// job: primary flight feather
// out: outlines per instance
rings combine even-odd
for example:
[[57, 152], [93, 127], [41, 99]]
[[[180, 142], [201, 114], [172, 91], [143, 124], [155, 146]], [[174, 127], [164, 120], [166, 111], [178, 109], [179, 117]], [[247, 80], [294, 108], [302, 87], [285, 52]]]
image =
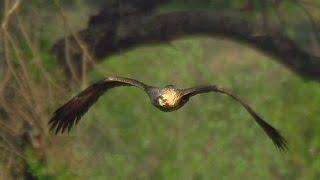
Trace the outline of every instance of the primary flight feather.
[[167, 112], [174, 111], [182, 107], [189, 99], [191, 97], [201, 93], [217, 92], [228, 95], [241, 104], [251, 115], [257, 123], [271, 139], [275, 145], [277, 147], [281, 150], [287, 149], [286, 141], [277, 130], [265, 121], [246, 103], [237, 96], [219, 86], [214, 85], [194, 87], [195, 88], [179, 89], [172, 85], [168, 85], [164, 87], [156, 87], [147, 85], [139, 81], [133, 79], [121, 77], [108, 77], [90, 86], [81, 92], [55, 111], [53, 116], [49, 122], [50, 130], [54, 131], [56, 134], [60, 132], [62, 133], [67, 130], [69, 131], [98, 99], [102, 95], [108, 90], [115, 87], [124, 86], [135, 86], [145, 91], [148, 95], [151, 101], [151, 103], [159, 109]]

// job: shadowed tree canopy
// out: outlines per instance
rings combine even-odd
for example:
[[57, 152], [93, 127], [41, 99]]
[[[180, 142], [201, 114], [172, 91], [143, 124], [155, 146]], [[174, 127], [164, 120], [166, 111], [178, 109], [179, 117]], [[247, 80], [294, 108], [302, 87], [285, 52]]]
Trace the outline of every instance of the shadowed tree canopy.
[[196, 35], [217, 36], [243, 42], [271, 56], [300, 75], [316, 80], [320, 80], [320, 58], [302, 49], [284, 33], [281, 27], [277, 26], [272, 26], [266, 29], [264, 24], [257, 24], [237, 16], [227, 15], [221, 13], [204, 10], [194, 10], [176, 11], [165, 13], [155, 13], [156, 7], [169, 1], [167, 0], [121, 0], [107, 2], [105, 7], [97, 14], [90, 18], [87, 28], [79, 31], [65, 38], [58, 40], [53, 47], [53, 51], [59, 62], [68, 73], [69, 71], [66, 65], [66, 57], [68, 57], [76, 68], [77, 74], [81, 75], [81, 69], [82, 61], [85, 57], [83, 52], [87, 52], [95, 61], [100, 61], [105, 57], [123, 50], [150, 43], [165, 43], [171, 40], [187, 36]]

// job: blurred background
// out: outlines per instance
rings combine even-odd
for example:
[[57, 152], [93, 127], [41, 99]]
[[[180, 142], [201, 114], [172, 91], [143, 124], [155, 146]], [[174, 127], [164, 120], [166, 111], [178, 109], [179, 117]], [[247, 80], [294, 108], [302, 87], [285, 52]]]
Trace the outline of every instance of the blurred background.
[[[236, 42], [229, 39], [200, 36], [185, 37], [165, 43], [137, 47], [127, 51], [121, 51], [106, 58], [77, 78], [64, 73], [50, 49], [57, 40], [86, 27], [90, 17], [98, 12], [106, 2], [102, 0], [93, 0], [46, 1], [38, 0], [26, 1], [0, 0], [0, 16], [2, 24], [0, 42], [0, 179], [240, 179], [320, 179], [320, 85], [317, 80], [300, 76], [269, 56], [242, 42]], [[230, 89], [247, 101], [271, 124], [277, 128], [288, 141], [289, 151], [285, 153], [279, 152], [249, 114], [237, 103], [228, 97], [220, 94], [205, 94], [192, 98], [188, 104], [177, 112], [163, 113], [153, 107], [145, 93], [135, 88], [117, 88], [106, 93], [83, 118], [81, 122], [69, 134], [55, 135], [49, 132], [47, 123], [55, 109], [92, 83], [108, 75], [130, 77], [152, 85], [160, 86], [174, 84], [181, 88], [205, 84], [218, 84]], [[279, 3], [275, 1], [269, 1], [268, 11], [272, 22], [276, 22], [279, 17], [273, 7], [281, 12], [281, 18], [285, 23], [284, 31], [300, 47], [314, 54], [319, 54], [317, 37], [320, 14], [320, 4], [317, 0], [295, 1], [284, 0]], [[241, 0], [204, 0], [200, 1], [184, 0], [173, 0], [161, 5], [155, 13], [163, 13], [180, 10], [204, 10], [234, 15], [256, 23], [261, 22], [264, 2], [257, 0], [252, 2]]]

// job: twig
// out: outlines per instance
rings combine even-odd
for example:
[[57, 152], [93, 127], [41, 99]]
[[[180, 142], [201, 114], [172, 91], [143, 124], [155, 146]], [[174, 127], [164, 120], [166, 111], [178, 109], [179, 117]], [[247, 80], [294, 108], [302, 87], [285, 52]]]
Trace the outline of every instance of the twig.
[[[88, 59], [91, 64], [95, 67], [97, 67], [97, 70], [100, 72], [105, 72], [102, 70], [97, 65], [94, 57], [87, 46], [81, 39], [78, 35], [78, 34], [73, 31], [68, 23], [68, 19], [65, 12], [64, 11], [58, 0], [54, 0], [55, 4], [58, 9], [60, 13], [63, 18], [66, 28], [68, 28], [68, 30], [74, 38], [79, 46], [84, 55], [83, 57], [82, 64], [82, 76], [83, 81], [82, 86], [83, 89], [85, 85], [86, 87], [86, 84], [84, 80], [87, 78], [85, 78], [86, 72], [86, 60]], [[69, 51], [66, 47], [66, 50], [64, 50], [68, 53]], [[71, 62], [66, 62], [69, 64], [71, 64]], [[67, 60], [68, 60], [70, 61], [71, 60], [67, 58]], [[75, 72], [75, 70], [72, 71]]]
[[[75, 34], [71, 29], [71, 28], [67, 22], [68, 22], [68, 19], [63, 9], [60, 4], [59, 0], [54, 0], [55, 6], [57, 7], [62, 18], [64, 23], [65, 28], [66, 26], [67, 31], [71, 32], [71, 33], [75, 38], [77, 41], [77, 36]], [[69, 67], [74, 78], [76, 79], [78, 78], [76, 74], [76, 70], [74, 69], [72, 64], [70, 60], [70, 56], [69, 54], [66, 58], [68, 66], [71, 66]], [[66, 47], [65, 51], [67, 52], [69, 51], [68, 48], [69, 44], [68, 40], [67, 35], [65, 35], [65, 39]], [[85, 52], [82, 48], [81, 44], [79, 44], [81, 49], [82, 49], [83, 52]], [[83, 77], [82, 79], [84, 79]]]
[[26, 160], [26, 157], [20, 153], [12, 149], [10, 149], [2, 145], [0, 145], [0, 148], [5, 150], [6, 151], [10, 152], [23, 159]]
[[2, 29], [5, 30], [7, 29], [7, 26], [11, 18], [14, 14], [15, 13], [17, 12], [20, 6], [22, 1], [20, 0], [16, 0], [12, 7], [10, 8], [6, 14], [2, 23]]
[[[50, 77], [48, 73], [44, 68], [40, 60], [39, 53], [39, 51], [37, 47], [35, 47], [29, 38], [26, 32], [24, 25], [22, 23], [20, 18], [18, 18], [19, 23], [18, 24], [25, 40], [26, 40], [27, 45], [29, 46], [32, 52], [35, 62], [35, 63], [40, 70], [44, 76], [47, 82], [53, 82], [54, 82], [52, 78]], [[50, 83], [46, 83], [48, 84]]]
[[5, 111], [10, 115], [12, 119], [18, 119], [19, 115], [21, 117], [23, 117], [19, 119], [21, 119], [29, 124], [30, 124], [33, 122], [28, 120], [30, 118], [23, 118], [24, 117], [28, 117], [23, 111], [19, 110], [16, 110], [20, 108], [21, 107], [17, 107], [18, 105], [19, 104], [12, 105], [16, 108], [9, 108], [11, 107], [7, 105], [10, 104], [4, 100], [3, 97], [0, 97], [1, 98], [0, 100], [0, 104]]
[[284, 34], [286, 31], [286, 23], [287, 25], [286, 21], [282, 18], [282, 15], [279, 9], [279, 7], [276, 3], [272, 3], [275, 5], [273, 6], [271, 6], [274, 10], [276, 14], [276, 15], [278, 18], [280, 25], [281, 30]]
[[11, 77], [12, 73], [11, 75], [9, 68], [8, 70], [7, 68], [3, 79], [0, 85], [0, 96], [3, 96], [4, 92], [4, 90], [7, 84], [11, 78], [12, 76]]
[[304, 6], [303, 4], [296, 0], [294, 1], [296, 2], [292, 4], [294, 4], [299, 8], [306, 14], [307, 18], [309, 21], [314, 31], [315, 36], [318, 42], [319, 43], [320, 43], [320, 39], [319, 35], [320, 36], [318, 31], [317, 24], [316, 24], [312, 15]]
[[8, 126], [7, 125], [7, 124], [2, 121], [0, 121], [0, 129], [4, 129], [3, 130], [8, 132], [9, 133], [13, 135], [17, 135], [17, 133], [12, 129]]

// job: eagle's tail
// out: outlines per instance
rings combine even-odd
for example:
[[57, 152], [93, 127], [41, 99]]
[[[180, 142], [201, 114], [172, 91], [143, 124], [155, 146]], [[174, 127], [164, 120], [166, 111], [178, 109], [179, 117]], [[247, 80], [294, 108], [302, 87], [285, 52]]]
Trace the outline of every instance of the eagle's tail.
[[103, 80], [98, 82], [90, 86], [76, 96], [74, 97], [65, 104], [59, 108], [54, 112], [54, 116], [50, 119], [49, 123], [50, 127], [50, 130], [55, 132], [55, 134], [59, 133], [60, 132], [62, 133], [66, 130], [70, 131], [73, 125], [77, 124], [80, 119], [88, 110], [98, 99], [106, 90], [106, 85]]

